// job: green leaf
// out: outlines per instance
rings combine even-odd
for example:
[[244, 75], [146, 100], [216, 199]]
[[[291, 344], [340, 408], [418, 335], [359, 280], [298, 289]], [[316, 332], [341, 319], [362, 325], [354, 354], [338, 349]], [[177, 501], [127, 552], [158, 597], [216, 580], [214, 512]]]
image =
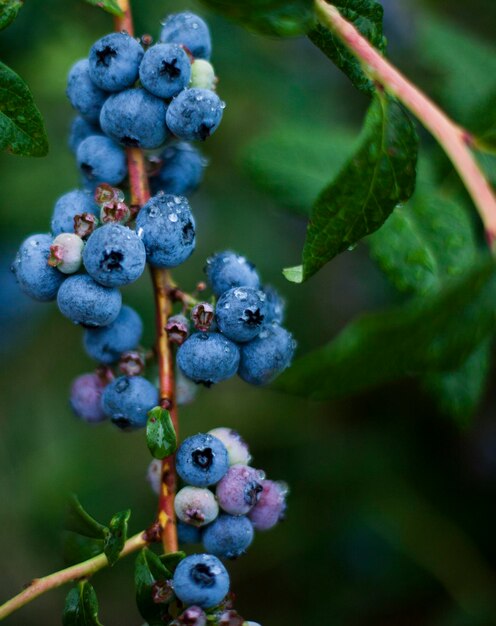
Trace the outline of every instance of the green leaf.
[[91, 558], [100, 554], [103, 552], [104, 540], [91, 538], [69, 531], [64, 531], [62, 538], [62, 549], [64, 562], [68, 565], [76, 564]]
[[0, 62], [0, 150], [5, 150], [13, 154], [25, 156], [45, 156], [48, 152], [48, 142], [41, 115], [35, 104], [31, 93], [25, 82], [12, 70]]
[[253, 30], [266, 34], [284, 37], [296, 36], [304, 33], [314, 25], [313, 0], [244, 0], [240, 2], [232, 2], [232, 0], [203, 0], [204, 4], [213, 9]]
[[[311, 41], [324, 52], [327, 57], [348, 77], [356, 88], [362, 91], [370, 93], [375, 93], [375, 86], [363, 71], [359, 61], [333, 33], [319, 23], [308, 35]], [[386, 40], [383, 34], [383, 17], [384, 11], [382, 5], [372, 0], [338, 0], [332, 3], [340, 12], [343, 17], [353, 24], [364, 37], [369, 40], [371, 44], [384, 54], [386, 47]]]
[[124, 15], [124, 13], [116, 0], [84, 0], [90, 5], [98, 7], [111, 14], [115, 16], [120, 17]]
[[290, 393], [318, 399], [325, 399], [353, 393], [411, 375], [425, 375], [430, 372], [441, 372], [458, 368], [495, 329], [496, 319], [494, 304], [496, 300], [496, 268], [492, 259], [486, 261], [454, 281], [439, 293], [430, 294], [389, 311], [364, 316], [351, 323], [335, 340], [297, 360], [279, 379], [275, 387]]
[[104, 551], [110, 565], [113, 566], [117, 561], [127, 539], [128, 528], [128, 524], [131, 513], [130, 509], [117, 513], [112, 518], [109, 525], [109, 532], [105, 539], [104, 547]]
[[[168, 582], [172, 577], [172, 574], [162, 562], [156, 554], [147, 548], [143, 548], [136, 559], [135, 566], [135, 577], [136, 599], [138, 609], [141, 615], [147, 622], [151, 626], [163, 626], [164, 622], [164, 618], [168, 613], [167, 606], [174, 596], [166, 592], [170, 589]], [[158, 592], [164, 600], [164, 602], [156, 602]]]
[[160, 556], [161, 561], [167, 569], [169, 571], [173, 573], [180, 561], [186, 557], [186, 553], [182, 551], [178, 551], [176, 552], [170, 553]]
[[84, 510], [76, 495], [72, 495], [69, 500], [69, 504], [65, 524], [65, 529], [89, 538], [100, 539], [105, 539], [109, 532], [108, 528], [98, 522]]
[[299, 126], [291, 125], [277, 129], [265, 135], [259, 136], [245, 147], [242, 157], [245, 168], [256, 184], [278, 203], [299, 214], [309, 215], [310, 208], [329, 179], [337, 175], [351, 153], [354, 143], [353, 134], [338, 128]]
[[153, 457], [157, 459], [162, 459], [173, 454], [177, 447], [177, 439], [171, 417], [168, 411], [158, 406], [148, 412], [148, 418], [146, 432], [147, 445]]
[[63, 617], [63, 626], [103, 626], [98, 618], [98, 602], [95, 591], [88, 581], [82, 581], [67, 594]]
[[360, 149], [350, 160], [338, 176], [320, 195], [312, 209], [303, 252], [303, 267], [301, 275], [292, 268], [288, 275], [290, 279], [306, 280], [339, 253], [354, 246], [360, 239], [380, 228], [397, 205], [408, 200], [414, 191], [418, 143], [417, 135], [411, 120], [399, 103], [388, 97], [377, 97], [372, 105], [367, 116], [363, 141]]
[[0, 31], [4, 29], [10, 25], [14, 20], [16, 18], [19, 11], [22, 8], [24, 0], [0, 0]]

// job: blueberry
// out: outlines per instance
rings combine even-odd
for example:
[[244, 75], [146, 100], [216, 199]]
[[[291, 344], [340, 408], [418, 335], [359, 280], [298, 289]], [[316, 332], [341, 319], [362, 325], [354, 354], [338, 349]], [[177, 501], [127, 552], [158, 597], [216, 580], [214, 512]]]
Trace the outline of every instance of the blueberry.
[[72, 67], [69, 73], [66, 94], [71, 104], [88, 122], [97, 123], [99, 119], [101, 109], [108, 95], [105, 91], [102, 90], [91, 80], [89, 72], [89, 63], [87, 59], [83, 59], [76, 62]]
[[157, 388], [150, 382], [141, 376], [121, 376], [110, 383], [103, 392], [102, 403], [104, 412], [116, 426], [124, 430], [140, 428], [146, 426], [148, 412], [159, 404], [159, 396]]
[[162, 191], [165, 193], [179, 195], [188, 195], [197, 189], [202, 180], [205, 162], [200, 152], [187, 142], [179, 142], [166, 148], [161, 156], [162, 164], [157, 176], [150, 179], [150, 181], [155, 193]]
[[76, 153], [78, 145], [89, 136], [101, 134], [101, 131], [99, 125], [91, 123], [80, 116], [78, 116], [73, 119], [69, 134], [68, 144], [72, 152]]
[[296, 344], [290, 332], [273, 323], [264, 327], [257, 338], [241, 347], [241, 357], [238, 375], [245, 381], [254, 385], [264, 385], [271, 382], [291, 364]]
[[110, 137], [122, 145], [150, 149], [157, 148], [164, 144], [169, 135], [169, 131], [166, 125], [166, 116], [167, 106], [163, 101], [141, 88], [133, 88], [111, 95], [106, 101], [101, 111], [100, 122], [102, 130]]
[[87, 354], [100, 363], [107, 364], [112, 364], [119, 360], [122, 353], [136, 349], [141, 339], [143, 330], [143, 325], [140, 316], [130, 306], [122, 306], [120, 313], [114, 322], [102, 328], [86, 329], [84, 336], [84, 344]]
[[91, 48], [89, 56], [89, 70], [90, 76], [95, 85], [108, 92], [117, 92], [134, 84], [138, 77], [139, 68], [144, 52], [140, 44], [126, 33], [111, 33], [98, 40]]
[[100, 376], [94, 373], [88, 373], [77, 377], [73, 382], [70, 395], [70, 404], [75, 414], [81, 419], [87, 422], [94, 423], [100, 422], [106, 419], [101, 404], [102, 394], [105, 387], [105, 383]]
[[255, 506], [259, 499], [261, 494], [263, 481], [265, 477], [264, 473], [251, 467], [239, 464], [230, 467], [227, 472], [217, 485], [216, 494], [220, 507], [227, 513], [234, 515], [243, 515], [247, 513]]
[[220, 124], [222, 118], [225, 105], [215, 93], [209, 90], [197, 88], [191, 88], [183, 91], [173, 99], [168, 108], [166, 118], [168, 128], [178, 138], [190, 141], [204, 141], [213, 134]]
[[86, 184], [93, 189], [101, 183], [107, 183], [111, 185], [118, 185], [123, 181], [127, 174], [127, 169], [126, 156], [124, 150], [106, 136], [95, 135], [85, 138], [79, 145], [76, 154], [77, 162]]
[[77, 235], [73, 233], [61, 233], [54, 239], [50, 248], [50, 255], [47, 263], [52, 267], [55, 267], [64, 274], [72, 274], [76, 272], [80, 269], [82, 262], [82, 255], [84, 244], [83, 240]]
[[197, 544], [201, 543], [201, 530], [194, 526], [178, 521], [177, 524], [177, 529], [178, 539], [179, 543], [183, 545], [192, 544]]
[[281, 325], [284, 320], [285, 304], [284, 300], [272, 286], [264, 286], [262, 289], [266, 297], [266, 315], [265, 322], [275, 322]]
[[254, 537], [254, 530], [252, 524], [248, 518], [244, 516], [237, 516], [222, 514], [214, 522], [205, 528], [202, 537], [203, 545], [206, 551], [222, 558], [227, 558], [231, 559], [236, 558], [244, 554], [252, 542]]
[[33, 299], [40, 301], [52, 301], [57, 297], [57, 293], [64, 280], [64, 276], [54, 268], [48, 265], [48, 261], [52, 239], [50, 235], [43, 234], [29, 236], [21, 245], [11, 268], [22, 291]]
[[230, 583], [228, 572], [219, 559], [212, 555], [204, 554], [195, 554], [185, 558], [178, 564], [173, 577], [173, 586], [176, 596], [187, 606], [196, 605], [202, 608], [210, 608], [216, 606], [222, 601], [229, 591]]
[[89, 275], [72, 275], [65, 280], [58, 292], [57, 299], [58, 306], [62, 314], [75, 323], [87, 326], [105, 326], [113, 322], [117, 317], [121, 308], [122, 298], [118, 289], [105, 287], [97, 283]]
[[229, 428], [219, 427], [209, 431], [209, 433], [223, 442], [228, 452], [229, 458], [229, 462], [231, 466], [237, 464], [248, 465], [251, 459], [248, 446], [247, 444], [238, 432]]
[[191, 75], [191, 64], [188, 56], [182, 47], [176, 44], [157, 44], [147, 50], [140, 65], [139, 74], [142, 85], [146, 89], [152, 94], [160, 98], [169, 99], [176, 95], [186, 87], [188, 86]]
[[254, 265], [249, 262], [243, 257], [231, 251], [227, 251], [218, 253], [207, 259], [207, 263], [204, 271], [207, 275], [208, 280], [216, 296], [220, 296], [226, 291], [234, 287], [250, 287], [256, 289], [260, 288], [260, 280]]
[[164, 22], [160, 37], [160, 41], [170, 43], [174, 43], [182, 45], [188, 49], [194, 57], [206, 59], [210, 59], [212, 48], [209, 28], [202, 18], [190, 12], [184, 12], [170, 15]]
[[179, 520], [183, 522], [194, 526], [201, 527], [211, 523], [217, 518], [219, 511], [219, 507], [214, 495], [209, 489], [188, 486], [181, 489], [176, 495], [174, 501], [175, 512]]
[[261, 531], [270, 529], [283, 519], [286, 508], [286, 498], [288, 490], [286, 485], [283, 483], [266, 480], [263, 483], [263, 490], [257, 503], [249, 513], [248, 516], [252, 523], [255, 530]]
[[198, 388], [191, 380], [185, 377], [178, 368], [176, 371], [176, 402], [179, 406], [189, 404], [195, 399]]
[[223, 294], [219, 299], [216, 306], [216, 319], [219, 330], [230, 339], [237, 342], [246, 342], [251, 340], [258, 336], [261, 330], [266, 314], [265, 295], [262, 291], [247, 287], [234, 287]]
[[177, 355], [177, 362], [183, 374], [195, 382], [208, 386], [230, 378], [236, 373], [239, 363], [239, 349], [237, 345], [219, 333], [211, 332], [209, 333], [196, 333], [189, 337], [179, 349]]
[[74, 232], [74, 217], [83, 213], [89, 213], [98, 217], [99, 212], [99, 208], [96, 204], [92, 195], [87, 191], [75, 189], [61, 196], [56, 202], [53, 213], [51, 223], [51, 230], [54, 236], [63, 233], [67, 233]]
[[182, 263], [193, 253], [196, 241], [195, 236], [195, 222], [186, 197], [163, 194], [158, 194], [150, 199], [141, 209], [136, 219], [136, 229], [138, 236], [142, 238], [146, 251], [148, 262], [156, 267], [169, 268], [176, 267]]
[[84, 266], [92, 278], [102, 285], [109, 287], [117, 287], [135, 282], [142, 274], [146, 265], [146, 254], [144, 244], [134, 231], [125, 226], [113, 223], [108, 223], [94, 231], [88, 239], [83, 255]]
[[206, 434], [197, 434], [186, 439], [177, 450], [176, 465], [178, 474], [186, 483], [198, 487], [205, 487], [216, 484], [225, 474], [229, 467], [228, 454], [224, 445], [221, 441], [210, 435]]

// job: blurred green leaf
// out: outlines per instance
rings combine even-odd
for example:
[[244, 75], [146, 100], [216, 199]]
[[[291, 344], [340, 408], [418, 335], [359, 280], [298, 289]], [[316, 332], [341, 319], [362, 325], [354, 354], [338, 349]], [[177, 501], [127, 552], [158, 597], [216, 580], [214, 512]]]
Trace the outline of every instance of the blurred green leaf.
[[125, 14], [124, 13], [116, 0], [84, 0], [89, 4], [96, 7], [100, 8], [109, 13], [115, 16], [119, 17]]
[[103, 539], [98, 539], [87, 537], [71, 531], [64, 531], [62, 538], [62, 550], [64, 562], [68, 565], [76, 564], [101, 554], [103, 550], [104, 543]]
[[0, 31], [4, 29], [10, 25], [14, 20], [16, 18], [19, 11], [22, 8], [24, 0], [0, 0]]
[[182, 551], [178, 551], [176, 552], [170, 553], [162, 555], [160, 558], [161, 561], [168, 570], [173, 573], [180, 561], [186, 557], [186, 553]]
[[339, 253], [353, 246], [362, 238], [380, 228], [397, 205], [408, 200], [414, 191], [418, 144], [418, 138], [412, 122], [400, 104], [385, 95], [375, 99], [367, 116], [361, 148], [350, 160], [337, 177], [320, 195], [312, 209], [302, 256], [303, 266], [284, 270], [286, 278], [295, 282], [301, 282], [310, 277]]
[[349, 325], [335, 340], [297, 360], [290, 369], [281, 376], [274, 387], [294, 394], [320, 399], [325, 399], [353, 393], [410, 375], [450, 370], [462, 365], [476, 347], [494, 331], [496, 320], [494, 305], [496, 298], [496, 269], [492, 260], [487, 260], [438, 293], [420, 298], [388, 311], [364, 316]]
[[[136, 599], [138, 609], [142, 617], [148, 622], [149, 626], [163, 626], [164, 622], [164, 617], [168, 614], [167, 605], [174, 597], [168, 582], [172, 578], [172, 574], [161, 561], [159, 557], [153, 552], [147, 548], [143, 548], [136, 559], [135, 568], [135, 577]], [[157, 602], [157, 595], [165, 601]]]
[[249, 174], [260, 188], [271, 196], [277, 202], [300, 214], [308, 216], [312, 205], [320, 192], [330, 178], [336, 176], [349, 157], [354, 143], [353, 134], [338, 128], [334, 129], [294, 125], [281, 128], [257, 137], [245, 147], [243, 155], [244, 164]]
[[147, 445], [153, 457], [157, 459], [163, 459], [174, 453], [177, 447], [177, 438], [171, 417], [168, 411], [160, 407], [154, 407], [148, 414], [148, 418], [146, 432]]
[[109, 529], [95, 520], [92, 516], [87, 513], [81, 504], [77, 496], [73, 494], [70, 498], [65, 523], [65, 529], [77, 533], [86, 537], [97, 539], [105, 539], [109, 533]]
[[249, 28], [265, 34], [286, 37], [301, 35], [314, 25], [313, 0], [244, 0], [240, 2], [233, 2], [229, 0], [202, 0], [204, 4], [233, 20], [237, 21]]
[[117, 513], [112, 518], [109, 525], [109, 532], [105, 538], [104, 547], [104, 551], [110, 566], [113, 566], [117, 561], [127, 539], [128, 529], [128, 524], [131, 513], [130, 509]]
[[41, 114], [35, 104], [31, 93], [25, 82], [10, 68], [0, 62], [0, 150], [5, 150], [13, 154], [25, 156], [45, 156], [48, 152], [48, 142]]
[[[356, 88], [365, 92], [372, 93], [376, 90], [373, 82], [366, 76], [359, 61], [333, 33], [319, 23], [308, 35], [311, 41], [324, 52], [327, 57], [348, 77]], [[375, 48], [384, 54], [386, 47], [386, 39], [383, 35], [383, 20], [384, 10], [381, 4], [372, 0], [338, 0], [332, 3], [340, 12], [342, 16], [354, 25], [362, 35], [368, 39]]]
[[103, 626], [98, 618], [98, 602], [96, 594], [91, 584], [87, 581], [82, 581], [67, 594], [63, 617], [63, 626]]

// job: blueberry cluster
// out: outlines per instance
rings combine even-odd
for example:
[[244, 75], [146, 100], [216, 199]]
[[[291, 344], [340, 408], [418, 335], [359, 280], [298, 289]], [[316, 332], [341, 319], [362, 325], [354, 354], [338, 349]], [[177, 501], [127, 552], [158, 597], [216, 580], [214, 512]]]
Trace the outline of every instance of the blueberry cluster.
[[[175, 509], [178, 520], [178, 537], [181, 544], [202, 544], [206, 552], [220, 558], [234, 559], [244, 554], [253, 541], [255, 530], [262, 531], [269, 530], [283, 518], [286, 507], [287, 486], [283, 483], [267, 480], [263, 471], [255, 469], [249, 465], [251, 458], [247, 445], [237, 432], [227, 428], [216, 428], [208, 433], [195, 435], [185, 440], [178, 449], [176, 459], [177, 472], [186, 485], [178, 491], [175, 500]], [[160, 462], [152, 461], [148, 471], [148, 478], [155, 491], [159, 492], [161, 475]]]
[[179, 348], [177, 356], [178, 365], [184, 375], [192, 381], [208, 386], [230, 378], [237, 373], [245, 381], [254, 385], [264, 385], [271, 382], [290, 365], [296, 345], [291, 333], [282, 327], [284, 312], [284, 303], [273, 287], [263, 287], [255, 267], [244, 258], [228, 250], [208, 258], [205, 270], [210, 285], [217, 299], [215, 308], [208, 302], [199, 303], [192, 309], [191, 316], [197, 332], [188, 337]]

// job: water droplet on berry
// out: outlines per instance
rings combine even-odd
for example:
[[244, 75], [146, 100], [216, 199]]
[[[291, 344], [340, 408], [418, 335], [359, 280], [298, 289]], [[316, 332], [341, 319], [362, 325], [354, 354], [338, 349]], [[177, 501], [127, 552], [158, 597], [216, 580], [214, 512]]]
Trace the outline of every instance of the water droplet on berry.
[[168, 215], [169, 222], [170, 221], [174, 223], [178, 221], [178, 215], [176, 213], [172, 213]]

